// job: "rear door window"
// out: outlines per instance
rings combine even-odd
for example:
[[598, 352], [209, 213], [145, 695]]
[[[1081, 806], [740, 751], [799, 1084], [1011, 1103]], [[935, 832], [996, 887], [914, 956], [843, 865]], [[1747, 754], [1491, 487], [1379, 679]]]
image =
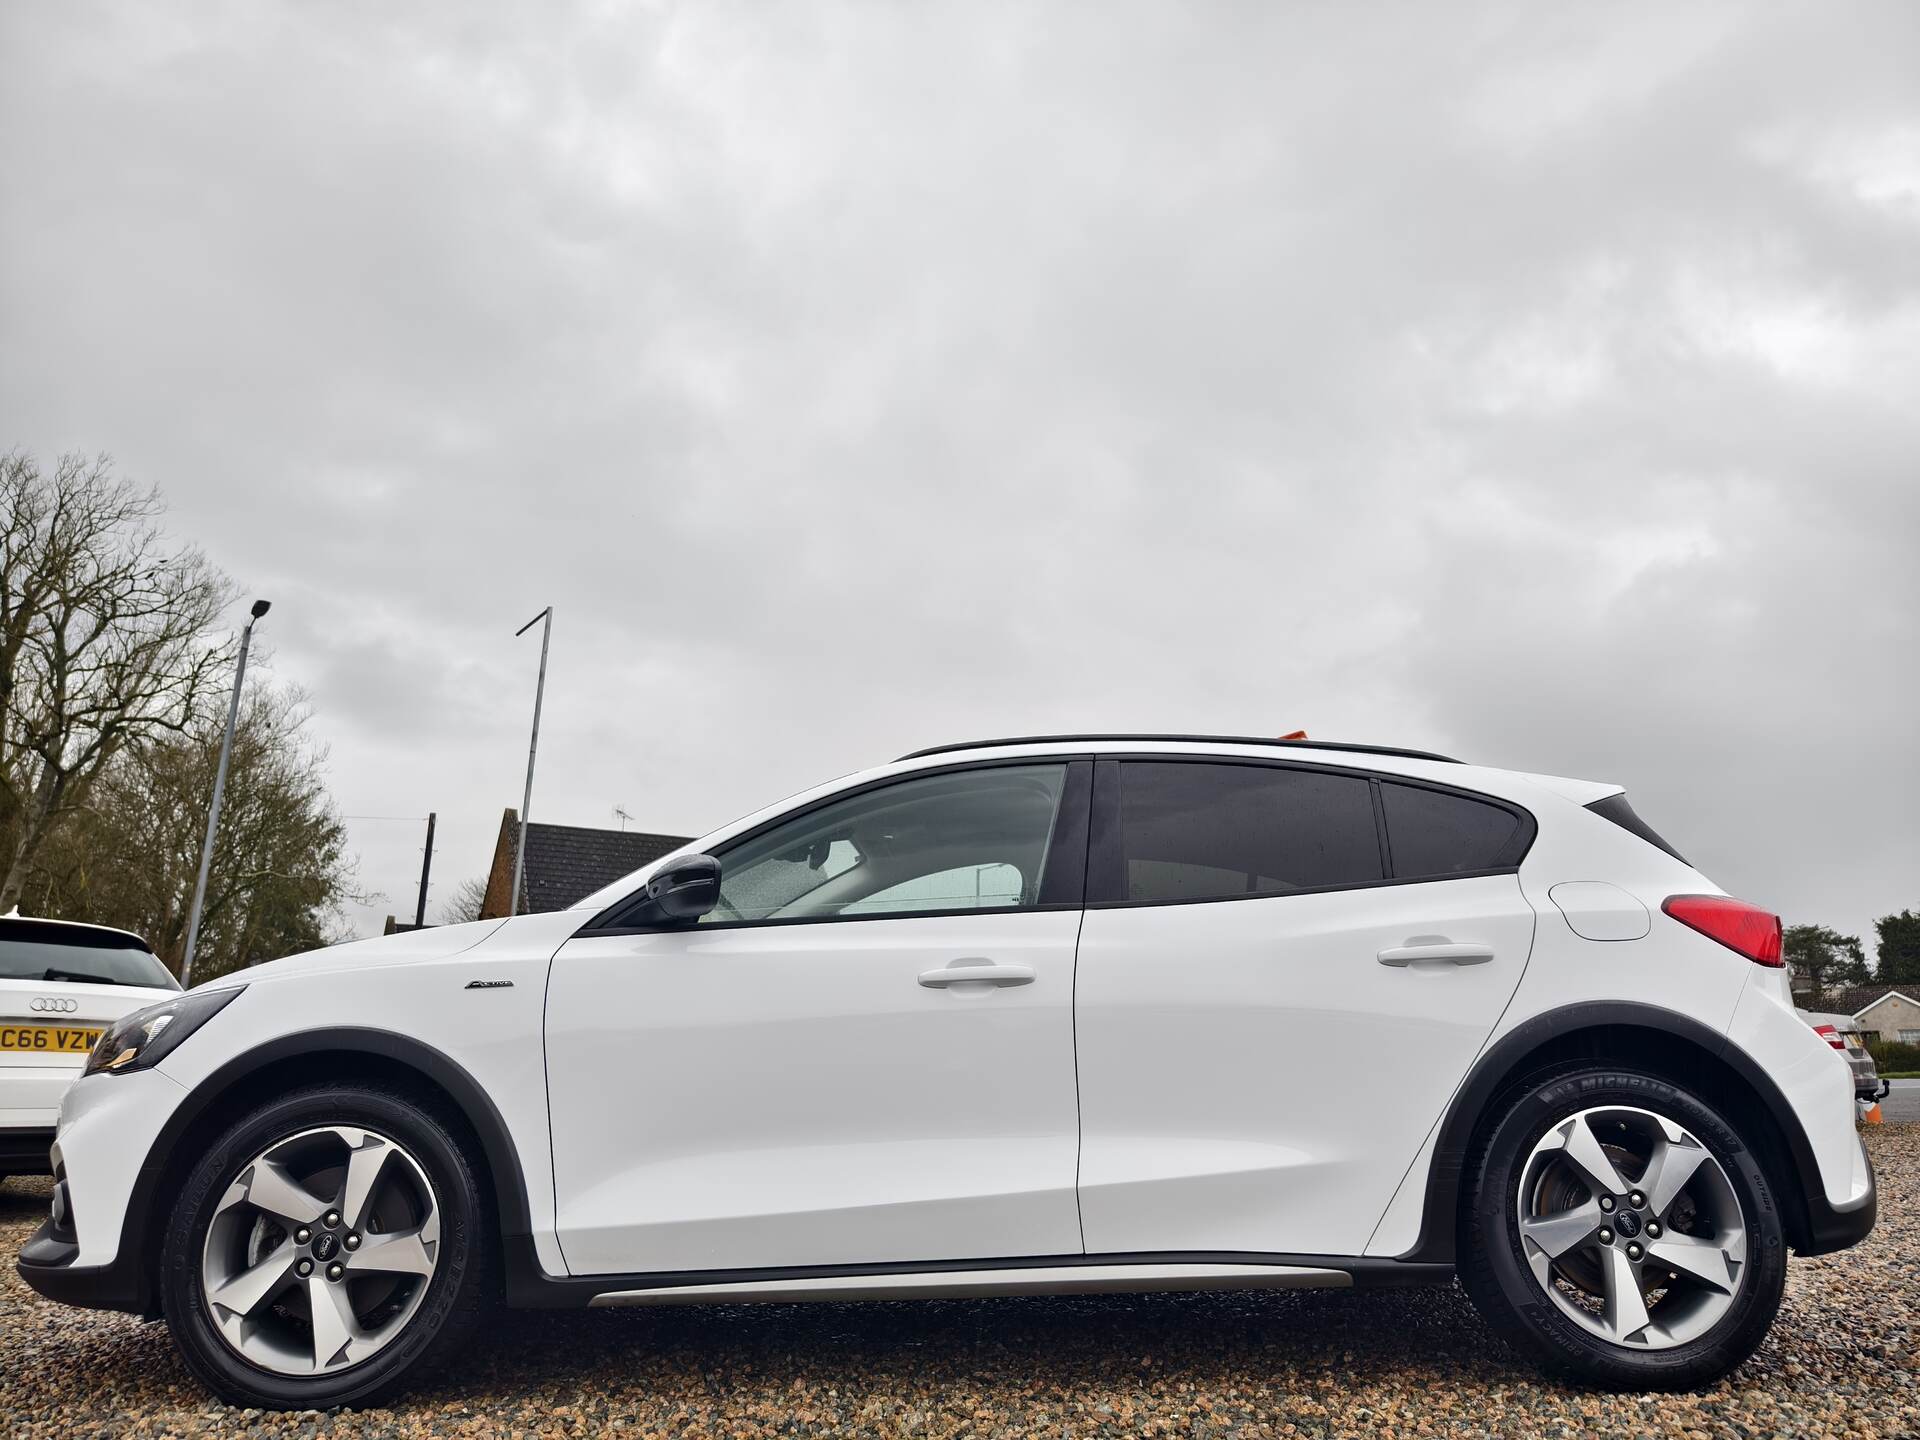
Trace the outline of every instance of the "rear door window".
[[1517, 849], [1524, 843], [1523, 822], [1515, 813], [1500, 806], [1457, 794], [1384, 781], [1380, 787], [1394, 876], [1398, 879], [1438, 877], [1506, 868], [1518, 863]]
[[1368, 781], [1358, 777], [1258, 765], [1185, 761], [1126, 761], [1120, 766], [1118, 815], [1125, 899], [1136, 903], [1205, 900], [1340, 887], [1381, 881], [1384, 870]]

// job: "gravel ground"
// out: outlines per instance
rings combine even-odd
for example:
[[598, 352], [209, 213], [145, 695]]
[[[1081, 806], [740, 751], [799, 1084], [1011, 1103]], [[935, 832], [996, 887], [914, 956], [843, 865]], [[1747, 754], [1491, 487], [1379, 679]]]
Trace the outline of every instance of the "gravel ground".
[[1920, 1080], [1896, 1080], [1891, 1083], [1891, 1091], [1882, 1104], [1884, 1119], [1888, 1122], [1920, 1122]]
[[453, 1373], [391, 1409], [283, 1416], [223, 1408], [190, 1382], [161, 1326], [43, 1303], [15, 1277], [9, 1259], [42, 1218], [45, 1182], [7, 1181], [0, 1201], [0, 1432], [16, 1436], [578, 1436], [589, 1435], [1124, 1436], [1824, 1436], [1891, 1437], [1920, 1435], [1920, 1126], [1888, 1124], [1867, 1134], [1881, 1183], [1881, 1224], [1855, 1251], [1791, 1264], [1787, 1300], [1768, 1342], [1730, 1381], [1701, 1396], [1606, 1395], [1548, 1386], [1490, 1335], [1460, 1291], [1312, 1292], [505, 1314]]

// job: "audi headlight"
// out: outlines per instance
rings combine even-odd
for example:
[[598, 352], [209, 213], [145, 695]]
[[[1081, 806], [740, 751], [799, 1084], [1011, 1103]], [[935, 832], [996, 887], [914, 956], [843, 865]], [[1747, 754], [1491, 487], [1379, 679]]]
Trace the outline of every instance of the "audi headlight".
[[186, 992], [170, 1000], [129, 1013], [107, 1028], [89, 1055], [83, 1074], [118, 1073], [147, 1069], [156, 1064], [240, 994], [244, 985], [210, 990]]

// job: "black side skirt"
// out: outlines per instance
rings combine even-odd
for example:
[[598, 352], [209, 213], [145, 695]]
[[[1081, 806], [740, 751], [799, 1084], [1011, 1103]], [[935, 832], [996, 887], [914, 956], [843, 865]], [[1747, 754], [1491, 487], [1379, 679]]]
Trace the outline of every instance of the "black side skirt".
[[507, 1304], [523, 1308], [572, 1308], [589, 1304], [595, 1296], [612, 1292], [720, 1284], [752, 1284], [794, 1280], [1084, 1266], [1210, 1264], [1284, 1266], [1337, 1271], [1351, 1275], [1355, 1289], [1446, 1283], [1455, 1271], [1451, 1264], [1410, 1262], [1392, 1258], [1236, 1252], [1140, 1252], [936, 1260], [929, 1261], [553, 1277], [541, 1272], [529, 1239], [508, 1240], [506, 1263]]

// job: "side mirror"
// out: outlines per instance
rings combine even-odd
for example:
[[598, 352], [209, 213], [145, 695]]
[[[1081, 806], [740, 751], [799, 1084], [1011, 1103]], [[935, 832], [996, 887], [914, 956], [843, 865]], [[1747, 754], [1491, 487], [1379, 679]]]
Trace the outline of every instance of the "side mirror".
[[690, 921], [708, 913], [718, 903], [722, 872], [721, 862], [709, 855], [694, 855], [676, 861], [650, 878], [646, 885], [644, 909], [651, 918], [668, 921]]

